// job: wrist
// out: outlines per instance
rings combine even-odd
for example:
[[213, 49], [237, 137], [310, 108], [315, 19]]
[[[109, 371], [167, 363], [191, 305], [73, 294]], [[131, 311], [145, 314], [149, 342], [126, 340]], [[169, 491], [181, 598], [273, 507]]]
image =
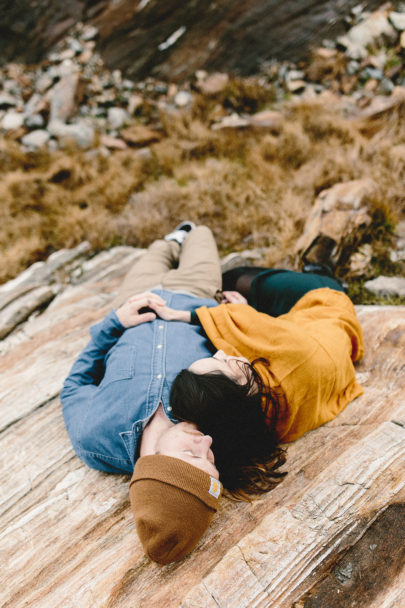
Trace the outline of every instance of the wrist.
[[177, 314], [175, 320], [187, 323], [190, 323], [191, 319], [191, 312], [189, 311], [184, 311], [180, 310], [175, 312], [177, 312]]

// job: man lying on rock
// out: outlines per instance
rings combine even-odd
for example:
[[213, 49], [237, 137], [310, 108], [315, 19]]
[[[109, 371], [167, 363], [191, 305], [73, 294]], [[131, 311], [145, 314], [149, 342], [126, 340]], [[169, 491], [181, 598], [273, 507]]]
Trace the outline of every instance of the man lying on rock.
[[111, 473], [131, 473], [130, 498], [137, 530], [145, 551], [152, 560], [164, 564], [181, 559], [194, 548], [209, 525], [217, 509], [222, 487], [219, 477], [236, 497], [268, 491], [284, 476], [277, 470], [285, 459], [279, 441], [290, 441], [334, 417], [363, 390], [356, 382], [353, 362], [363, 355], [362, 333], [352, 305], [337, 281], [323, 275], [264, 270], [249, 278], [250, 293], [261, 312], [254, 310], [238, 292], [224, 292], [225, 303], [218, 305], [215, 298], [221, 290], [222, 279], [216, 243], [209, 228], [184, 222], [162, 240], [155, 241], [128, 273], [114, 303], [115, 309], [90, 330], [91, 340], [74, 364], [61, 393], [65, 423], [77, 455], [91, 467]]

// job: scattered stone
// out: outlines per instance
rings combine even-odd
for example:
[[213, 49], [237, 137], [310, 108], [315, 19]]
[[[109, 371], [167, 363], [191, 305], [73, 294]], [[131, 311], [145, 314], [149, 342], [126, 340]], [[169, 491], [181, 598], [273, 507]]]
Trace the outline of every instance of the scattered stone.
[[197, 70], [195, 74], [197, 81], [202, 81], [208, 77], [208, 72], [205, 70]]
[[385, 296], [396, 296], [405, 297], [405, 277], [392, 277], [380, 276], [375, 279], [370, 280], [364, 283], [364, 287], [368, 290], [376, 295]]
[[192, 94], [186, 91], [180, 91], [175, 95], [174, 100], [174, 102], [177, 107], [185, 107], [191, 103], [192, 101]]
[[162, 136], [161, 134], [143, 125], [139, 124], [127, 128], [122, 130], [121, 133], [122, 138], [131, 146], [140, 147], [149, 145], [160, 140]]
[[75, 57], [76, 53], [73, 48], [69, 48], [60, 53], [59, 58], [59, 59], [63, 61], [67, 59], [72, 59]]
[[381, 92], [388, 95], [390, 94], [394, 91], [395, 87], [395, 86], [392, 81], [388, 78], [383, 78], [381, 81], [380, 86]]
[[142, 105], [144, 101], [142, 96], [135, 94], [133, 95], [131, 95], [131, 96], [128, 103], [128, 112], [130, 116], [134, 115], [137, 109]]
[[302, 80], [288, 80], [287, 85], [287, 87], [288, 91], [295, 94], [301, 92], [305, 89], [306, 85], [306, 81]]
[[360, 23], [351, 28], [347, 34], [338, 38], [338, 43], [346, 49], [346, 53], [350, 58], [355, 60], [364, 59], [368, 54], [367, 47], [373, 43], [377, 39], [383, 36], [391, 38], [395, 37], [395, 31], [390, 23], [384, 10], [380, 10], [371, 14]]
[[348, 64], [347, 66], [347, 70], [346, 70], [348, 75], [354, 75], [358, 73], [360, 67], [360, 63], [359, 62], [355, 60], [351, 60]]
[[400, 45], [402, 49], [405, 49], [405, 31], [403, 32], [402, 33], [400, 37]]
[[224, 117], [220, 122], [213, 124], [211, 128], [214, 130], [228, 129], [229, 128], [234, 129], [245, 128], [250, 125], [250, 120], [247, 118], [243, 118], [236, 113], [234, 113], [229, 116]]
[[17, 106], [18, 104], [17, 100], [13, 97], [10, 95], [6, 93], [0, 93], [0, 110], [2, 110]]
[[74, 38], [69, 38], [68, 40], [69, 48], [73, 50], [75, 54], [78, 54], [82, 52], [83, 51], [83, 47], [80, 41]]
[[109, 125], [111, 129], [118, 130], [128, 124], [130, 120], [130, 116], [123, 108], [117, 107], [113, 107], [108, 109], [107, 119]]
[[315, 50], [315, 58], [318, 57], [324, 59], [328, 59], [328, 60], [336, 58], [337, 54], [337, 50], [334, 48], [327, 48], [321, 47]]
[[27, 103], [25, 104], [24, 111], [25, 116], [30, 116], [33, 114], [37, 114], [39, 109], [37, 108], [44, 104], [42, 104], [43, 97], [38, 93], [34, 93], [29, 99]]
[[209, 96], [213, 96], [217, 95], [223, 91], [228, 84], [229, 80], [229, 75], [224, 73], [214, 73], [208, 76], [206, 72], [202, 71], [196, 72], [197, 80], [197, 84], [199, 89], [202, 94]]
[[366, 67], [361, 74], [363, 76], [367, 78], [369, 78], [377, 80], [381, 80], [383, 78], [384, 74], [382, 69], [378, 68], [370, 67]]
[[24, 121], [24, 114], [10, 110], [5, 115], [2, 120], [1, 127], [6, 131], [18, 129], [23, 125]]
[[394, 12], [396, 11], [391, 11], [389, 15], [389, 19], [396, 30], [401, 31], [405, 30], [405, 11], [404, 13]]
[[306, 77], [304, 71], [300, 70], [289, 70], [286, 75], [286, 80], [289, 81], [302, 80]]
[[89, 25], [85, 25], [83, 28], [82, 32], [81, 37], [84, 41], [91, 41], [95, 39], [98, 35], [98, 30], [96, 27]]
[[65, 122], [77, 113], [78, 105], [77, 92], [78, 94], [79, 72], [72, 72], [64, 76], [53, 88], [51, 92], [50, 105], [50, 122], [57, 121]]
[[48, 124], [48, 131], [63, 144], [66, 141], [73, 141], [82, 149], [90, 148], [94, 144], [95, 138], [95, 131], [93, 126], [84, 120], [71, 124], [66, 124], [60, 121], [55, 120]]
[[45, 124], [45, 120], [41, 114], [34, 114], [27, 116], [24, 120], [24, 124], [27, 128], [34, 129], [38, 129], [42, 128]]
[[308, 84], [302, 94], [300, 98], [308, 102], [312, 102], [316, 100], [318, 95], [318, 91], [316, 86], [311, 84]]
[[367, 274], [367, 271], [370, 266], [373, 251], [370, 244], [365, 244], [358, 249], [350, 258], [350, 277], [359, 277]]
[[278, 132], [281, 130], [284, 118], [281, 112], [267, 110], [260, 112], [253, 115], [250, 120], [250, 124], [255, 127], [272, 129], [270, 130]]
[[47, 144], [51, 137], [50, 133], [46, 130], [41, 129], [37, 129], [27, 134], [22, 137], [22, 144], [28, 148], [33, 149], [37, 149], [42, 147]]
[[88, 64], [92, 58], [93, 54], [93, 53], [92, 49], [87, 48], [83, 50], [83, 51], [77, 58], [78, 61], [82, 64]]
[[109, 149], [114, 149], [123, 150], [127, 149], [127, 144], [121, 139], [113, 137], [106, 135], [102, 135], [100, 138], [100, 144], [104, 146]]
[[378, 86], [378, 81], [375, 79], [368, 79], [364, 87], [366, 91], [375, 91]]
[[390, 112], [394, 108], [402, 104], [405, 99], [405, 85], [400, 87], [395, 87], [392, 93], [389, 97], [385, 96], [374, 96], [366, 110], [361, 114], [367, 118], [376, 117], [386, 112]]

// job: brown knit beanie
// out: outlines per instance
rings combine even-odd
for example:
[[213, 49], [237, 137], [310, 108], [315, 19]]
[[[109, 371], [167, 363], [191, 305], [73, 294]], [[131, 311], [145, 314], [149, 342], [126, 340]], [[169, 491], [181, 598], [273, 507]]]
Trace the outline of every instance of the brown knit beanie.
[[200, 469], [180, 459], [162, 455], [147, 455], [137, 461], [130, 484], [130, 499], [138, 534], [145, 552], [154, 561], [164, 564], [179, 560], [192, 551], [208, 527], [217, 509], [222, 487], [219, 481]]

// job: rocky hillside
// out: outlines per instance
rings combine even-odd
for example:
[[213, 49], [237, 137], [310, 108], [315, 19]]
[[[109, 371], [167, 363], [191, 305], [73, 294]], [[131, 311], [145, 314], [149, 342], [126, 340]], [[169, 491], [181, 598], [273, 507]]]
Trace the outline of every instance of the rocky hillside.
[[[362, 284], [381, 275], [404, 275], [404, 184], [405, 15], [386, 5], [371, 14], [358, 6], [349, 14], [351, 26], [344, 35], [313, 50], [309, 62], [268, 62], [255, 77], [241, 78], [222, 72], [199, 71], [181, 85], [150, 78], [138, 82], [106, 67], [95, 47], [101, 33], [96, 27], [79, 23], [35, 66], [9, 62], [0, 71], [0, 124], [3, 136], [0, 142], [1, 206], [0, 246], [3, 257], [0, 282], [13, 277], [33, 262], [45, 259], [52, 251], [89, 241], [93, 252], [117, 244], [145, 246], [185, 217], [212, 227], [223, 255], [233, 250], [255, 250], [255, 262], [296, 268], [311, 242], [297, 243], [304, 230], [315, 239], [319, 230], [337, 244], [324, 260], [352, 285], [352, 297], [361, 303], [368, 300]], [[316, 210], [312, 229], [304, 227]]]
[[[325, 38], [334, 38], [345, 30], [351, 8], [358, 6], [357, 0], [334, 1], [289, 0], [281, 3], [276, 0], [223, 0], [219, 2], [167, 0], [164, 4], [158, 0], [72, 0], [68, 2], [60, 0], [19, 1], [12, 3], [4, 1], [0, 3], [1, 34], [0, 39], [0, 62], [19, 61], [31, 63], [42, 60], [47, 52], [80, 21], [98, 28], [97, 48], [109, 68], [123, 70], [130, 78], [141, 79], [151, 75], [171, 81], [185, 80], [199, 69], [231, 71], [244, 75], [256, 73], [262, 62], [274, 59], [298, 60], [308, 55], [310, 46], [318, 44]], [[379, 5], [379, 0], [368, 0], [362, 3], [363, 8], [372, 9]]]

